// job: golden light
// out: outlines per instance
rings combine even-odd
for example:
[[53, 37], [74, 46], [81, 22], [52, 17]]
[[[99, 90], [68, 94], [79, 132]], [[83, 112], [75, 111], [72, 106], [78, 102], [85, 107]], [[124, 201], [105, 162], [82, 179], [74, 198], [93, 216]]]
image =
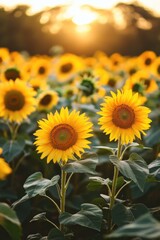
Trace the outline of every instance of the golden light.
[[97, 19], [98, 15], [98, 14], [94, 12], [89, 9], [77, 8], [76, 11], [73, 11], [74, 15], [72, 18], [73, 23], [77, 24], [78, 25], [85, 25], [89, 24], [93, 22]]
[[[58, 6], [67, 5], [76, 5], [74, 4], [86, 5], [86, 4], [93, 7], [101, 9], [110, 9], [118, 3], [118, 2], [131, 3], [136, 2], [133, 0], [106, 0], [108, 1], [100, 0], [44, 0], [46, 1], [41, 0], [37, 1], [38, 0], [1, 0], [1, 6], [5, 6], [7, 8], [12, 8], [19, 4], [20, 5], [27, 5], [31, 6], [30, 14], [31, 13], [36, 13], [36, 12], [44, 10], [45, 8]], [[137, 0], [137, 3], [139, 3], [147, 7], [155, 13], [157, 13], [159, 16], [160, 14], [160, 1], [158, 0], [150, 1], [152, 0], [146, 1], [148, 0]]]

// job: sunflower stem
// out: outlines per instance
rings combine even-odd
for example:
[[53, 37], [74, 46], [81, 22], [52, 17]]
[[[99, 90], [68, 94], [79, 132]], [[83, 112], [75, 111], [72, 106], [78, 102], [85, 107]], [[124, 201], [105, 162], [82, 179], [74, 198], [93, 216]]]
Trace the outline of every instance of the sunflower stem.
[[15, 140], [17, 135], [18, 129], [20, 125], [13, 122], [14, 123], [10, 122], [12, 123], [8, 123], [8, 125], [11, 135], [11, 139], [14, 140]]
[[[65, 212], [65, 206], [66, 190], [67, 190], [66, 185], [66, 180], [67, 174], [63, 169], [61, 166], [61, 182], [60, 197], [60, 206], [61, 214]], [[63, 231], [64, 231], [64, 227], [61, 223], [60, 225], [60, 230]]]
[[[111, 215], [111, 211], [115, 203], [115, 200], [117, 195], [116, 193], [117, 183], [119, 171], [117, 167], [115, 165], [114, 167], [114, 171], [113, 180], [111, 194], [109, 208], [108, 226], [108, 232], [111, 232], [112, 228], [112, 222]], [[121, 138], [120, 140], [119, 138], [118, 143], [117, 157], [120, 161], [121, 159], [121, 153], [122, 149]]]

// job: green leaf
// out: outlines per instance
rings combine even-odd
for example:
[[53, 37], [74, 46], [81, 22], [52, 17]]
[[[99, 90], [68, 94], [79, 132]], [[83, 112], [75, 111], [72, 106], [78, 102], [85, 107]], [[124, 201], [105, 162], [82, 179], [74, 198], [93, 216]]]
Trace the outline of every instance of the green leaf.
[[35, 233], [37, 234], [32, 234], [27, 237], [27, 240], [44, 240], [44, 239], [40, 233]]
[[87, 189], [90, 191], [94, 191], [100, 189], [102, 186], [103, 185], [99, 182], [95, 181], [90, 181], [87, 186]]
[[151, 175], [152, 176], [153, 176], [158, 179], [160, 179], [160, 160], [155, 160], [148, 165], [149, 171]]
[[99, 207], [93, 204], [85, 203], [81, 205], [81, 210], [78, 212], [72, 215], [72, 214], [66, 212], [60, 215], [59, 220], [61, 224], [68, 225], [79, 225], [90, 228], [95, 230], [100, 231], [101, 227], [102, 221], [103, 216], [102, 211]]
[[20, 240], [21, 238], [21, 224], [14, 210], [10, 208], [10, 206], [4, 203], [0, 203], [0, 225], [7, 231], [10, 236], [12, 240]]
[[28, 177], [24, 184], [24, 187], [25, 191], [30, 198], [33, 197], [35, 197], [37, 195], [44, 195], [48, 188], [57, 184], [59, 180], [60, 176], [58, 175], [54, 176], [51, 180], [44, 178], [43, 177], [41, 172], [36, 172]]
[[112, 238], [131, 237], [141, 237], [147, 239], [159, 239], [160, 237], [160, 224], [150, 213], [146, 213], [146, 214], [140, 217], [133, 222], [133, 223], [125, 225], [124, 226], [119, 228], [109, 235], [106, 236], [106, 239]]
[[134, 142], [130, 144], [125, 148], [128, 149], [130, 147], [136, 147], [142, 149], [146, 149], [151, 150], [152, 148], [151, 147], [147, 147], [141, 144]]
[[8, 141], [2, 146], [3, 150], [3, 155], [7, 162], [11, 162], [12, 161], [22, 153], [24, 149], [25, 145], [25, 140], [23, 138], [19, 138], [15, 140], [10, 140]]
[[94, 176], [96, 177], [90, 177], [89, 179], [92, 181], [98, 182], [102, 185], [107, 185], [111, 183], [111, 180], [109, 178], [105, 179], [100, 177]]
[[134, 217], [130, 209], [130, 208], [127, 207], [120, 203], [117, 203], [113, 208], [111, 213], [112, 215], [113, 222], [118, 226], [121, 226], [132, 222], [133, 220], [134, 222]]
[[139, 204], [132, 205], [131, 207], [127, 207], [123, 204], [121, 203], [117, 203], [113, 208], [111, 213], [112, 215], [113, 222], [119, 227], [132, 222], [139, 217], [149, 212], [148, 208], [143, 204], [139, 203]]
[[123, 176], [127, 177], [127, 178], [132, 180], [139, 188], [142, 192], [143, 191], [148, 174], [149, 176], [149, 171], [148, 167], [146, 163], [142, 157], [135, 153], [132, 153], [129, 158], [130, 159], [121, 161], [115, 156], [111, 155], [110, 157], [110, 161], [115, 165], [116, 165], [119, 170]]
[[145, 141], [147, 145], [151, 146], [151, 147], [155, 145], [160, 143], [160, 130], [158, 126], [158, 130], [156, 127], [156, 129], [154, 128], [150, 130], [152, 131], [148, 132], [148, 133]]
[[35, 215], [30, 221], [30, 222], [37, 221], [47, 221], [48, 219], [46, 217], [46, 212], [42, 212], [42, 213]]
[[29, 196], [27, 194], [25, 195], [20, 199], [13, 203], [12, 206], [14, 208], [19, 204], [24, 202], [28, 200], [29, 200]]
[[91, 157], [93, 158], [88, 158], [81, 160], [73, 161], [64, 165], [63, 170], [67, 172], [68, 173], [83, 173], [94, 174], [96, 173], [95, 168], [96, 170], [96, 166], [98, 162], [98, 159], [96, 154], [92, 154]]
[[54, 240], [52, 239], [57, 240], [65, 240], [64, 235], [61, 231], [55, 228], [54, 228], [49, 232], [47, 240], [48, 239], [49, 240]]
[[106, 150], [112, 153], [113, 155], [117, 150], [117, 148], [113, 148], [105, 146], [92, 146], [93, 148]]

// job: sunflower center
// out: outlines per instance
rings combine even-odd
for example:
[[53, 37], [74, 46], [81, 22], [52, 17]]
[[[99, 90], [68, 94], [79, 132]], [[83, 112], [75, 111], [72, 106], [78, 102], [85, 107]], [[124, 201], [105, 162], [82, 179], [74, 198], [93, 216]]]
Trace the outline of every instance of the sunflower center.
[[45, 73], [46, 71], [45, 67], [41, 66], [40, 66], [38, 70], [38, 72], [40, 75]]
[[71, 147], [76, 143], [78, 136], [76, 132], [73, 128], [73, 127], [67, 124], [60, 124], [56, 126], [51, 130], [50, 137], [52, 145], [54, 148], [62, 150], [66, 150]]
[[50, 103], [52, 99], [51, 95], [47, 94], [40, 100], [40, 104], [46, 106]]
[[72, 63], [65, 63], [67, 64], [63, 64], [61, 67], [61, 71], [62, 73], [66, 73], [70, 72], [73, 66]]
[[157, 70], [158, 74], [160, 74], [160, 65], [158, 65]]
[[135, 83], [132, 88], [133, 92], [137, 92], [141, 94], [143, 94], [144, 90], [143, 86], [141, 86], [143, 85], [139, 83]]
[[152, 59], [148, 57], [147, 59], [146, 57], [145, 64], [146, 65], [150, 65], [152, 63]]
[[108, 85], [111, 87], [115, 87], [116, 83], [116, 80], [114, 78], [110, 78], [108, 81]]
[[21, 78], [19, 70], [18, 70], [14, 68], [10, 68], [6, 70], [4, 74], [5, 74], [5, 78], [8, 80], [14, 80], [14, 82], [17, 78]]
[[82, 80], [80, 88], [82, 89], [83, 93], [85, 96], [89, 96], [93, 94], [95, 90], [95, 87], [92, 81], [85, 79], [83, 80]]
[[4, 102], [5, 106], [8, 110], [15, 111], [21, 110], [23, 107], [25, 103], [25, 99], [22, 93], [16, 90], [10, 90], [12, 91], [8, 91], [5, 96], [4, 98]]
[[131, 76], [138, 71], [134, 68], [131, 68], [129, 71], [129, 75], [131, 75]]
[[121, 105], [116, 107], [113, 112], [112, 116], [112, 120], [114, 124], [118, 127], [125, 129], [130, 128], [134, 122], [135, 120], [135, 114], [132, 108], [131, 108], [127, 105], [123, 104]]
[[150, 79], [142, 78], [142, 80], [144, 83], [145, 88], [148, 89], [150, 87], [151, 81]]

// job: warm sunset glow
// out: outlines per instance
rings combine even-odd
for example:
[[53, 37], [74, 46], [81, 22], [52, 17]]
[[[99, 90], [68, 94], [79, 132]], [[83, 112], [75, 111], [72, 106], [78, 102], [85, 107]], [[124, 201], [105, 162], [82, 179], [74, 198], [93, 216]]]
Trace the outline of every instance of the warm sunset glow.
[[[40, 1], [34, 0], [1, 0], [0, 2], [1, 6], [5, 6], [9, 8], [14, 7], [19, 4], [24, 5], [26, 4], [27, 5], [31, 6], [31, 12], [34, 13], [42, 10], [49, 7], [53, 7], [63, 5], [74, 5], [76, 4], [80, 6], [85, 5], [93, 6], [93, 7], [105, 9], [109, 9], [116, 5], [118, 2], [131, 3], [136, 2], [133, 0], [120, 0], [122, 1], [116, 0], [109, 0], [105, 1], [95, 0], [56, 0], [44, 0], [46, 1], [38, 0]], [[149, 9], [153, 10], [156, 13], [160, 15], [160, 1], [158, 0], [151, 1], [151, 0], [139, 0], [135, 1], [137, 2], [144, 5], [145, 6]]]
[[78, 25], [86, 25], [91, 23], [97, 19], [98, 14], [88, 9], [76, 8], [78, 9], [74, 8], [72, 9], [73, 11], [73, 15], [72, 19], [73, 23], [74, 23]]

